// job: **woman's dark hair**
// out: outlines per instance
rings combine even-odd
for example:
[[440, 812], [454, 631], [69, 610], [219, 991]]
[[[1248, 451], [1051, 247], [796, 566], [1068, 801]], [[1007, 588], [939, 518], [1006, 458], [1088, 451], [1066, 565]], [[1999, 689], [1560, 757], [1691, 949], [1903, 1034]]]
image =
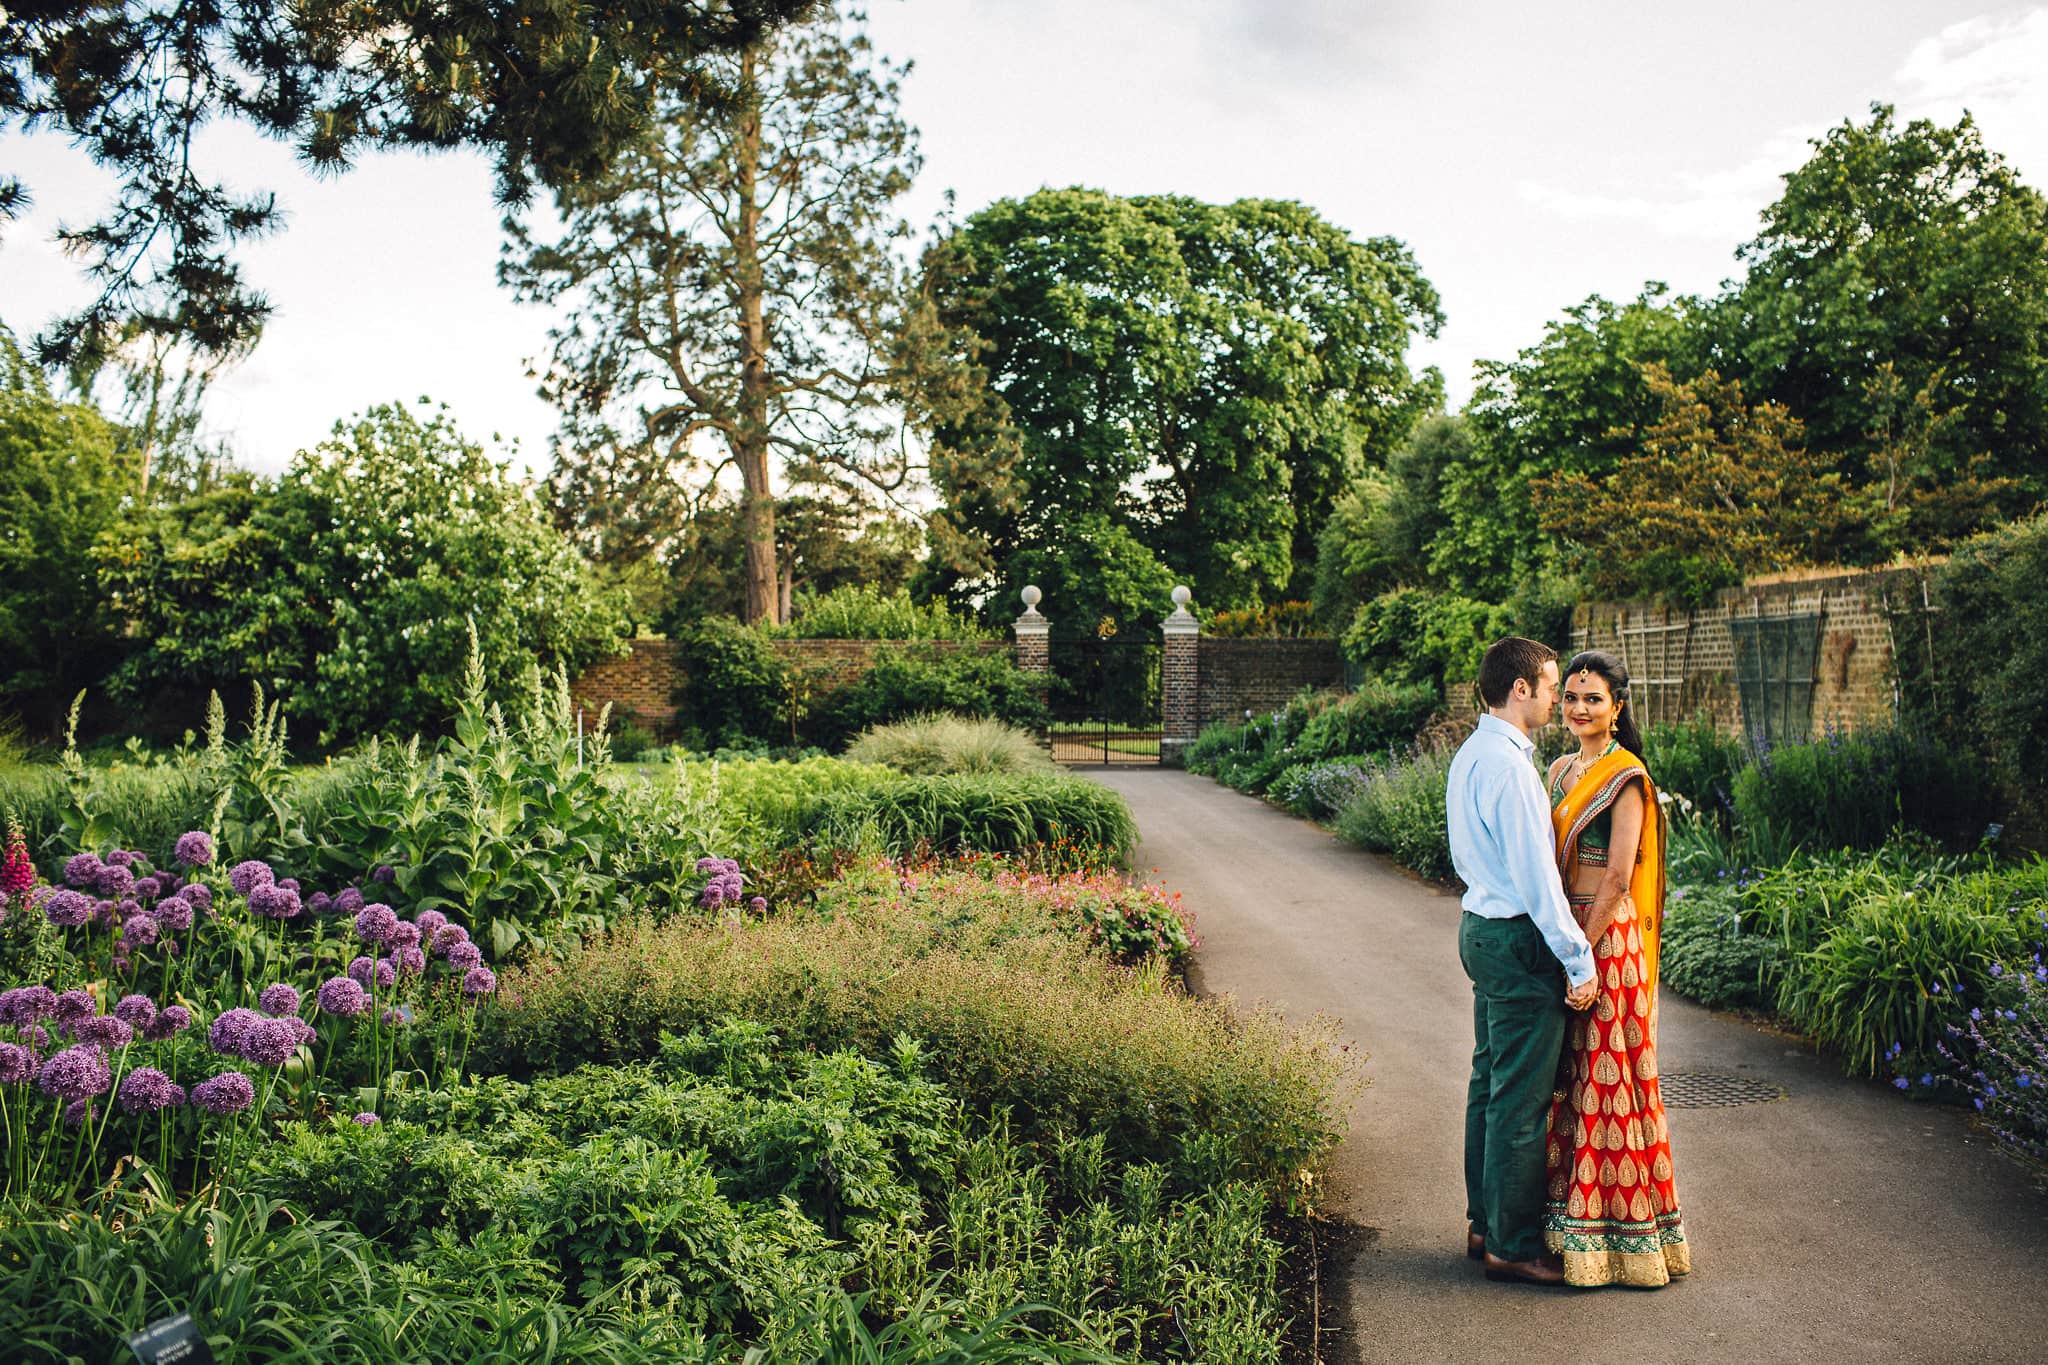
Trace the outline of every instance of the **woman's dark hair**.
[[1645, 758], [1643, 742], [1635, 718], [1635, 709], [1630, 700], [1630, 675], [1621, 658], [1604, 651], [1586, 649], [1573, 656], [1561, 674], [1561, 681], [1584, 671], [1591, 671], [1607, 682], [1612, 698], [1618, 703], [1623, 703], [1614, 723], [1614, 736], [1621, 746], [1640, 759]]

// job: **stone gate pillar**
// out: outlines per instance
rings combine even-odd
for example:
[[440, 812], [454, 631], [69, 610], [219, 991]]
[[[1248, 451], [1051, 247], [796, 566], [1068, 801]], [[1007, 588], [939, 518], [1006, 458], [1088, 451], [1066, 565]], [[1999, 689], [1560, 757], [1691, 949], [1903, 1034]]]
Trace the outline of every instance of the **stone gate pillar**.
[[[1027, 585], [1020, 594], [1026, 610], [1013, 622], [1014, 660], [1017, 668], [1031, 679], [1041, 700], [1045, 700], [1050, 682], [1049, 620], [1036, 609], [1043, 596], [1037, 585]], [[1040, 741], [1050, 748], [1051, 739], [1049, 731], [1040, 736]]]
[[1176, 610], [1162, 623], [1163, 645], [1161, 672], [1162, 733], [1160, 753], [1162, 765], [1177, 767], [1183, 765], [1183, 751], [1198, 733], [1197, 697], [1200, 638], [1198, 621], [1187, 609], [1192, 594], [1186, 586], [1176, 586], [1171, 594]]

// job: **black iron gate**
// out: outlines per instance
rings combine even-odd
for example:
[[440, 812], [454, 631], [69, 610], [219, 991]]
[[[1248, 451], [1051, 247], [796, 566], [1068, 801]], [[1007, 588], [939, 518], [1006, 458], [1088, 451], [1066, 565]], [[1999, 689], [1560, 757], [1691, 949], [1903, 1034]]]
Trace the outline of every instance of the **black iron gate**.
[[1158, 764], [1162, 734], [1161, 667], [1163, 648], [1158, 639], [1111, 636], [1051, 642], [1049, 703], [1052, 711], [1051, 739], [1054, 760], [1066, 764]]

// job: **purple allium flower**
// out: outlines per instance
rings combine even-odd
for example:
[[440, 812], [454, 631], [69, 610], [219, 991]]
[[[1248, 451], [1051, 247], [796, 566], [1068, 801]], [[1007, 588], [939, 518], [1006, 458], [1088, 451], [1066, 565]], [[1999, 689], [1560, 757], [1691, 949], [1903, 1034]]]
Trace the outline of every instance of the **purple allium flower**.
[[296, 894], [301, 891], [301, 885], [297, 878], [287, 878], [279, 879], [275, 884]]
[[337, 913], [353, 915], [362, 910], [365, 904], [362, 894], [358, 888], [350, 886], [337, 893], [334, 902], [334, 908]]
[[332, 900], [328, 893], [321, 891], [316, 891], [305, 901], [305, 907], [310, 913], [317, 914], [326, 913], [332, 909]]
[[61, 928], [73, 928], [83, 926], [93, 914], [94, 902], [80, 891], [62, 888], [42, 901], [44, 912], [50, 923]]
[[59, 1100], [72, 1101], [106, 1093], [112, 1085], [112, 1077], [103, 1049], [89, 1044], [80, 1044], [56, 1053], [42, 1063], [37, 1079], [38, 1087]]
[[36, 984], [12, 989], [0, 994], [0, 1022], [22, 1027], [51, 1014], [55, 1008], [57, 996], [47, 985]]
[[39, 1051], [51, 1045], [54, 1038], [52, 1030], [41, 1024], [32, 1024], [23, 1031], [21, 1036], [25, 1037], [32, 1048]]
[[427, 959], [423, 951], [416, 946], [404, 946], [394, 950], [391, 962], [395, 967], [396, 974], [402, 976], [415, 976], [424, 973], [427, 965]]
[[114, 849], [107, 855], [106, 864], [112, 866], [118, 866], [131, 869], [137, 860], [138, 856], [135, 852], [126, 850]]
[[87, 1099], [76, 1099], [66, 1106], [63, 1112], [64, 1121], [70, 1126], [78, 1127], [90, 1124], [96, 1116], [97, 1107], [94, 1101]]
[[102, 866], [95, 878], [94, 886], [102, 896], [117, 898], [126, 896], [134, 886], [136, 879], [130, 867], [116, 862], [111, 862]]
[[468, 970], [463, 978], [462, 987], [464, 994], [474, 997], [478, 997], [494, 993], [497, 987], [497, 980], [494, 973], [487, 967], [478, 966]]
[[115, 1005], [112, 1013], [138, 1031], [146, 1032], [159, 1013], [152, 999], [144, 994], [134, 993], [122, 997]]
[[396, 976], [396, 969], [388, 959], [374, 960], [366, 956], [359, 956], [351, 961], [347, 970], [349, 976], [366, 989], [392, 985]]
[[137, 900], [145, 902], [155, 899], [162, 894], [163, 888], [162, 883], [156, 876], [145, 876], [135, 880], [132, 889], [132, 894]]
[[371, 879], [374, 883], [389, 884], [394, 881], [395, 871], [391, 864], [378, 865], [372, 872]]
[[483, 965], [483, 955], [480, 947], [473, 943], [458, 943], [449, 949], [446, 959], [451, 967], [464, 971]]
[[297, 989], [288, 983], [278, 982], [264, 988], [259, 994], [258, 1003], [261, 1010], [266, 1014], [276, 1017], [296, 1014], [300, 1004], [300, 995]]
[[82, 852], [71, 856], [66, 862], [64, 868], [64, 879], [70, 887], [81, 888], [94, 884], [103, 865], [98, 856], [89, 852]]
[[134, 1030], [126, 1021], [112, 1015], [96, 1015], [79, 1021], [72, 1027], [72, 1036], [79, 1044], [89, 1044], [111, 1049], [123, 1047], [132, 1042]]
[[439, 911], [430, 909], [419, 912], [415, 917], [415, 923], [421, 934], [423, 943], [431, 946], [434, 934], [449, 922], [446, 915]]
[[768, 908], [768, 901], [764, 896], [756, 895], [749, 900], [748, 907], [751, 912], [757, 914], [765, 914]]
[[67, 1028], [81, 1020], [92, 1016], [97, 1010], [95, 999], [88, 990], [73, 988], [56, 997], [50, 1009], [50, 1016], [60, 1028]]
[[354, 1124], [364, 1127], [373, 1127], [381, 1124], [381, 1119], [376, 1114], [367, 1111], [357, 1113], [351, 1120]]
[[346, 1018], [360, 1015], [368, 1006], [368, 997], [362, 985], [352, 977], [340, 976], [323, 983], [317, 993], [318, 1006], [323, 1013]]
[[212, 888], [203, 882], [193, 882], [181, 889], [181, 896], [192, 903], [199, 911], [211, 911], [213, 896]]
[[132, 958], [127, 955], [127, 949], [125, 944], [117, 944], [114, 955], [111, 960], [111, 969], [118, 974], [124, 974], [130, 971], [132, 967]]
[[355, 934], [366, 943], [382, 944], [386, 942], [391, 931], [397, 922], [396, 915], [389, 906], [381, 903], [374, 903], [367, 906], [356, 915], [354, 923]]
[[293, 1055], [302, 1039], [298, 1028], [303, 1022], [295, 1018], [260, 1018], [249, 1024], [241, 1036], [240, 1053], [246, 1060], [261, 1066], [271, 1067], [280, 1066]]
[[268, 864], [259, 860], [246, 860], [234, 866], [230, 871], [229, 877], [231, 888], [238, 894], [247, 896], [256, 886], [273, 883], [275, 879], [274, 872]]
[[456, 945], [470, 942], [470, 937], [467, 930], [458, 924], [448, 923], [436, 931], [433, 942], [433, 949], [436, 954], [446, 956]]
[[296, 918], [301, 913], [301, 902], [297, 892], [281, 883], [253, 887], [247, 898], [252, 913], [269, 918], [282, 919]]
[[182, 932], [190, 928], [194, 920], [194, 904], [182, 893], [159, 902], [155, 915], [162, 926], [174, 932]]
[[241, 1055], [245, 1039], [251, 1026], [263, 1017], [253, 1010], [243, 1007], [235, 1007], [224, 1012], [216, 1018], [209, 1031], [209, 1043], [215, 1051], [224, 1055]]
[[191, 1103], [214, 1114], [223, 1116], [237, 1114], [247, 1109], [254, 1100], [254, 1087], [249, 1077], [242, 1072], [229, 1070], [196, 1084], [190, 1092]]
[[205, 831], [194, 830], [181, 835], [176, 842], [174, 856], [177, 862], [189, 868], [211, 865], [215, 855], [214, 843], [210, 834]]
[[145, 1039], [151, 1041], [164, 1041], [191, 1026], [193, 1020], [190, 1012], [185, 1006], [172, 1004], [163, 1008], [152, 1022], [143, 1029]]
[[414, 1020], [410, 1010], [403, 1007], [392, 1007], [384, 1010], [381, 1017], [384, 1024], [393, 1027], [398, 1027], [410, 1024]]
[[155, 944], [160, 934], [160, 924], [156, 917], [147, 913], [139, 912], [125, 919], [121, 931], [124, 941], [132, 948], [145, 948]]
[[38, 1058], [29, 1047], [13, 1042], [0, 1043], [0, 1084], [22, 1084], [34, 1079], [38, 1071]]
[[395, 949], [410, 946], [417, 946], [421, 939], [421, 930], [417, 924], [400, 920], [392, 926], [384, 941], [386, 945]]
[[94, 902], [89, 922], [95, 927], [102, 928], [116, 927], [118, 923], [118, 911], [114, 900], [101, 899]]
[[118, 1089], [118, 1098], [122, 1108], [130, 1114], [148, 1113], [181, 1103], [183, 1099], [182, 1091], [166, 1074], [154, 1067], [139, 1067], [130, 1071], [123, 1079]]

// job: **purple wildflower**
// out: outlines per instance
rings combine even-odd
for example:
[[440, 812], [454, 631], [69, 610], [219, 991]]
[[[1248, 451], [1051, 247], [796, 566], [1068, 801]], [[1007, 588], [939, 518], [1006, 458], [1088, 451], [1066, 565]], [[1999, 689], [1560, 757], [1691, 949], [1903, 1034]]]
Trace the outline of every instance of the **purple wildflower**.
[[83, 852], [71, 856], [66, 862], [64, 868], [64, 879], [70, 887], [81, 888], [94, 884], [103, 865], [97, 855], [89, 852]]
[[340, 976], [323, 983], [317, 993], [318, 1006], [323, 1013], [344, 1018], [360, 1015], [368, 1006], [368, 998], [362, 985], [350, 976]]
[[284, 878], [277, 881], [276, 885], [296, 894], [301, 891], [301, 885], [296, 878]]
[[123, 1079], [118, 1089], [118, 1099], [123, 1109], [130, 1114], [147, 1113], [182, 1103], [183, 1092], [164, 1072], [153, 1067], [139, 1067], [130, 1071]]
[[156, 912], [156, 917], [162, 926], [174, 932], [182, 932], [190, 928], [194, 920], [194, 904], [182, 892], [159, 903]]
[[135, 880], [132, 889], [133, 896], [140, 901], [146, 902], [155, 899], [161, 895], [163, 890], [162, 882], [156, 876], [145, 876]]
[[213, 896], [212, 888], [203, 882], [194, 882], [181, 889], [181, 895], [201, 911], [211, 911]]
[[60, 1028], [66, 1028], [81, 1020], [92, 1016], [96, 1011], [96, 1003], [91, 993], [85, 990], [73, 988], [56, 997], [50, 1009], [50, 1016]]
[[269, 1067], [280, 1066], [292, 1056], [302, 1040], [301, 1030], [304, 1021], [294, 1018], [259, 1018], [248, 1025], [241, 1038], [239, 1051], [245, 1059], [258, 1065]]
[[358, 888], [351, 886], [337, 893], [334, 900], [334, 908], [337, 913], [353, 915], [361, 911], [365, 903], [362, 894]]
[[305, 901], [305, 907], [309, 912], [317, 915], [326, 913], [332, 909], [332, 900], [328, 893], [321, 891], [316, 891]]
[[144, 1027], [143, 1036], [150, 1041], [164, 1041], [191, 1026], [193, 1020], [190, 1012], [186, 1007], [174, 1004], [164, 1007], [150, 1024]]
[[135, 1030], [124, 1020], [112, 1015], [96, 1015], [79, 1021], [73, 1026], [72, 1034], [77, 1043], [112, 1048], [124, 1047], [132, 1041]]
[[254, 1100], [254, 1087], [249, 1077], [241, 1072], [230, 1069], [195, 1085], [190, 1094], [191, 1103], [214, 1114], [223, 1116], [237, 1114], [247, 1109]]
[[147, 995], [136, 993], [123, 996], [114, 1007], [112, 1013], [138, 1031], [145, 1033], [158, 1014], [156, 1005]]
[[230, 870], [229, 878], [231, 887], [237, 894], [247, 896], [256, 886], [274, 883], [275, 873], [267, 863], [257, 860], [245, 860]]
[[296, 988], [287, 983], [278, 982], [264, 988], [259, 994], [258, 1000], [259, 1008], [266, 1014], [276, 1017], [296, 1014], [300, 1004], [300, 995]]
[[473, 943], [459, 943], [450, 948], [447, 954], [447, 960], [451, 967], [464, 971], [483, 965], [483, 955], [481, 949]]
[[497, 980], [494, 973], [488, 967], [478, 966], [468, 970], [463, 978], [462, 989], [465, 995], [477, 997], [494, 993], [497, 987]]
[[371, 879], [374, 883], [389, 884], [394, 881], [395, 871], [391, 864], [378, 865], [372, 872]]
[[0, 1022], [22, 1027], [54, 1012], [57, 997], [50, 987], [39, 984], [15, 988], [0, 994]]
[[406, 947], [416, 947], [421, 941], [421, 930], [417, 924], [403, 921], [399, 921], [392, 926], [384, 940], [386, 946], [396, 949]]
[[429, 909], [418, 913], [414, 921], [422, 936], [422, 942], [432, 945], [434, 934], [449, 922], [446, 915], [439, 911]]
[[470, 942], [470, 937], [467, 930], [458, 924], [448, 923], [436, 931], [432, 946], [436, 954], [446, 956], [456, 945]]
[[144, 948], [154, 945], [159, 938], [160, 926], [158, 918], [150, 914], [138, 912], [125, 920], [122, 927], [122, 937], [131, 948]]
[[350, 962], [347, 974], [366, 989], [393, 985], [396, 978], [396, 967], [387, 959], [374, 961], [367, 956], [359, 956]]
[[107, 856], [106, 861], [107, 865], [118, 866], [131, 869], [136, 862], [139, 855], [133, 851], [114, 849]]
[[301, 913], [301, 903], [297, 892], [278, 883], [267, 883], [252, 888], [247, 896], [247, 903], [252, 913], [259, 916], [281, 920], [295, 918]]
[[396, 974], [402, 976], [415, 976], [424, 973], [427, 963], [426, 955], [416, 946], [406, 946], [395, 949], [391, 960], [395, 967]]
[[354, 1124], [364, 1127], [373, 1127], [381, 1124], [381, 1119], [376, 1114], [367, 1111], [357, 1113], [351, 1120]]
[[112, 1084], [112, 1077], [103, 1050], [91, 1044], [81, 1044], [58, 1052], [42, 1063], [37, 1079], [38, 1087], [58, 1100], [72, 1101], [106, 1093]]
[[50, 923], [61, 928], [73, 928], [83, 926], [93, 914], [94, 902], [80, 891], [62, 888], [43, 900], [44, 912]]
[[130, 867], [117, 863], [109, 863], [101, 867], [94, 881], [95, 887], [103, 897], [118, 898], [127, 895], [135, 884], [136, 879]]
[[384, 1010], [381, 1017], [384, 1024], [393, 1027], [408, 1025], [414, 1020], [410, 1010], [403, 1007], [391, 1007]]
[[90, 1124], [96, 1116], [98, 1106], [91, 1100], [82, 1098], [73, 1101], [66, 1106], [63, 1112], [63, 1119], [69, 1126], [78, 1127]]
[[175, 860], [184, 866], [193, 868], [210, 865], [215, 857], [214, 844], [209, 832], [194, 830], [181, 835], [176, 842], [174, 853]]
[[209, 1032], [209, 1043], [215, 1051], [224, 1055], [240, 1055], [249, 1029], [263, 1016], [245, 1007], [235, 1007], [224, 1012], [216, 1018]]
[[374, 903], [367, 906], [356, 915], [354, 923], [355, 934], [366, 943], [382, 944], [386, 942], [391, 931], [397, 923], [396, 915], [389, 906], [381, 903]]
[[765, 914], [768, 908], [768, 901], [764, 896], [756, 895], [749, 900], [748, 907], [751, 912], [757, 914]]
[[38, 1070], [38, 1060], [34, 1052], [26, 1046], [12, 1042], [0, 1042], [0, 1084], [23, 1084], [35, 1078]]

